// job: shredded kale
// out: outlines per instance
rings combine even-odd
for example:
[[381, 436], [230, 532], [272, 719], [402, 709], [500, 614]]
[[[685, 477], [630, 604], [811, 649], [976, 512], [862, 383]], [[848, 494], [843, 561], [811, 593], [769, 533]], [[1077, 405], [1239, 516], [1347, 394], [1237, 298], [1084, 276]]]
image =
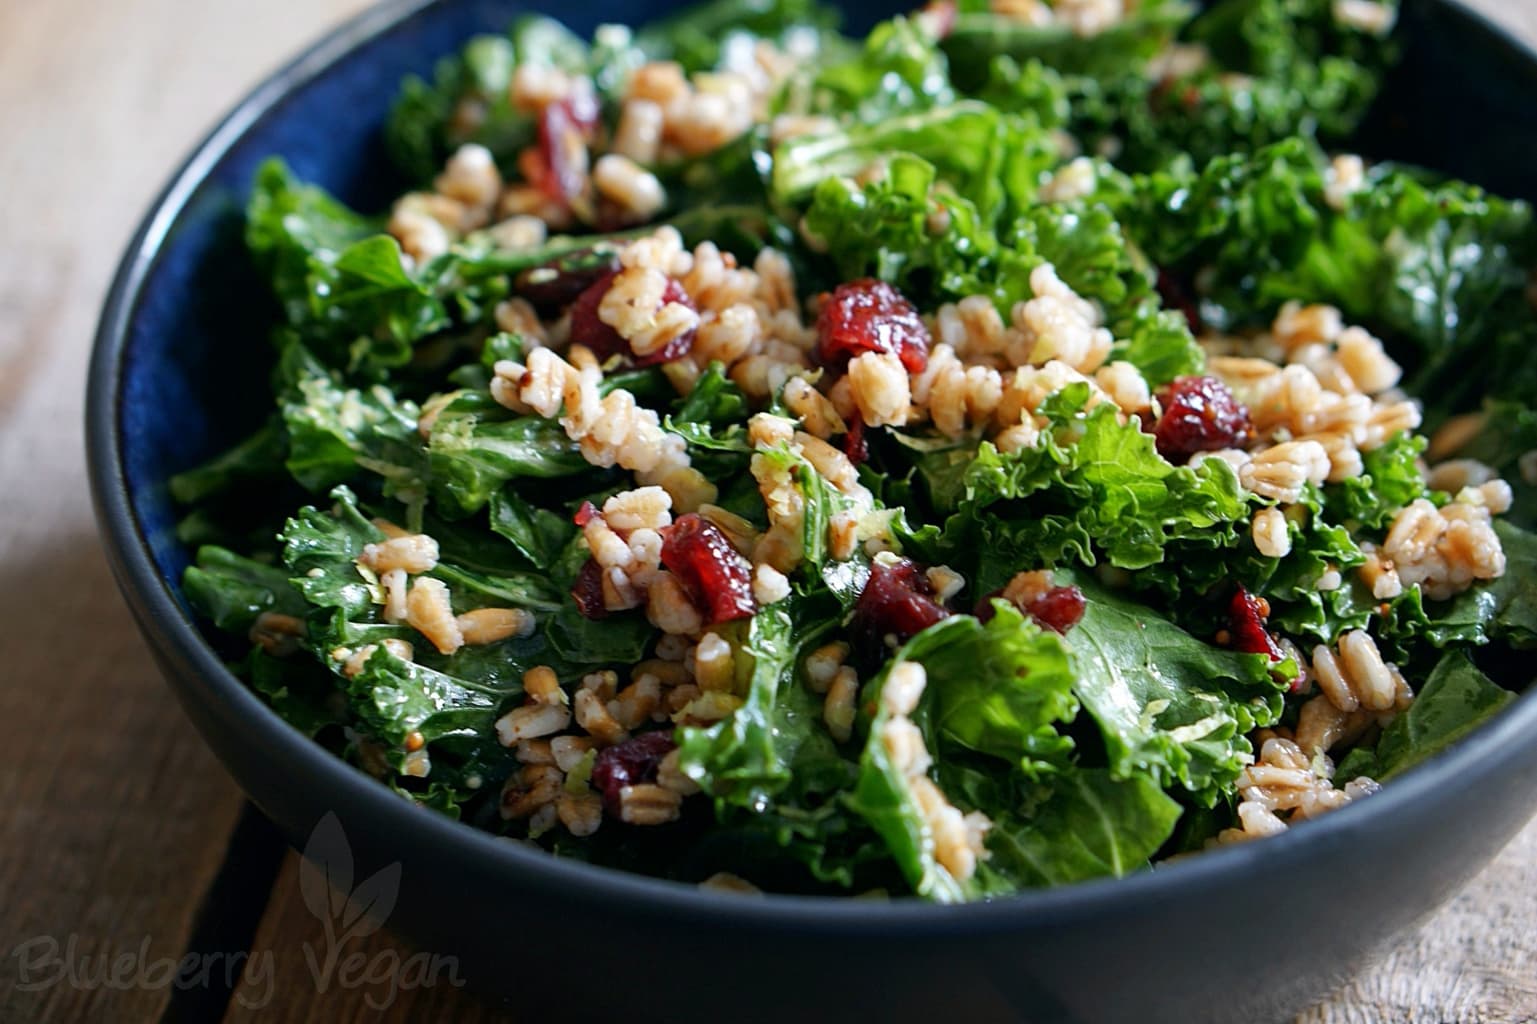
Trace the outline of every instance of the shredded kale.
[[[982, 0], [934, 4], [850, 39], [816, 0], [715, 0], [646, 27], [602, 26], [587, 40], [547, 17], [523, 17], [402, 84], [382, 134], [404, 184], [426, 194], [460, 146], [483, 145], [510, 191], [493, 211], [434, 206], [446, 244], [403, 250], [384, 210], [354, 210], [273, 158], [257, 169], [246, 208], [245, 244], [274, 301], [269, 412], [230, 447], [167, 482], [185, 512], [176, 536], [196, 552], [182, 594], [221, 636], [220, 651], [280, 715], [413, 802], [574, 858], [697, 882], [723, 870], [773, 890], [970, 900], [1142, 870], [1161, 856], [1197, 849], [1231, 823], [1256, 729], [1290, 729], [1314, 692], [1299, 683], [1308, 651], [1365, 629], [1415, 690], [1415, 700], [1339, 751], [1337, 781], [1391, 779], [1463, 738], [1509, 703], [1537, 637], [1537, 321], [1529, 300], [1537, 239], [1530, 207], [1414, 167], [1369, 164], [1353, 186], [1334, 161], [1378, 96], [1397, 43], [1318, 0], [1142, 0], [1112, 25], [1011, 17]], [[1329, 304], [1382, 340], [1425, 419], [1421, 428], [1359, 444], [1362, 472], [1314, 476], [1283, 503], [1253, 492], [1230, 462], [1163, 445], [1156, 427], [1184, 378], [1218, 372], [1291, 302]], [[612, 715], [644, 705], [611, 740], [660, 733], [674, 743], [665, 781], [690, 795], [676, 823], [641, 830], [607, 812], [597, 834], [574, 836], [551, 812], [505, 820], [502, 793], [556, 758], [547, 735], [504, 744], [496, 723], [525, 702], [525, 672], [550, 668], [568, 706], [584, 688]], [[761, 78], [742, 131], [706, 147], [672, 123], [639, 165], [665, 196], [644, 224], [605, 194], [560, 192], [548, 119], [514, 81], [579, 82], [592, 102], [589, 164], [619, 135], [634, 73], [651, 61], [673, 62], [706, 106]], [[835, 289], [870, 278], [891, 286], [966, 369], [965, 425], [941, 431], [923, 407], [866, 417], [821, 311]], [[1492, 520], [1506, 571], [1435, 601], [1413, 584], [1375, 594], [1360, 571], [1411, 502], [1455, 502], [1426, 482], [1427, 458], [1475, 460], [1512, 486], [1513, 509]], [[671, 529], [624, 532], [602, 555], [590, 519], [616, 493], [665, 486], [675, 516], [699, 514], [752, 569], [750, 606], [687, 637], [663, 635], [649, 582], [668, 571], [697, 613], [722, 580], [686, 581]], [[650, 366], [594, 296], [624, 246], [664, 224], [697, 256], [674, 267], [700, 317], [688, 356]], [[442, 650], [394, 610], [365, 550], [402, 531], [434, 538], [437, 558], [410, 579], [444, 584], [457, 625], [491, 609], [528, 628]], [[1028, 340], [1064, 327], [1037, 293], [1048, 270], [1089, 310], [1083, 323], [1147, 393], [1123, 402], [1094, 361], [1078, 369]], [[669, 455], [639, 471], [572, 425], [573, 403], [607, 395], [605, 431], [630, 414], [653, 419]], [[555, 380], [561, 408], [546, 419], [512, 385], [542, 346], [577, 361], [580, 343], [599, 365]], [[562, 794], [593, 799], [621, 755], [593, 748], [567, 771]], [[1033, 571], [1082, 604], [1059, 622], [1009, 587]], [[906, 722], [882, 699], [898, 666], [921, 666], [926, 684]], [[1014, 349], [981, 351], [955, 324], [963, 311], [1005, 331]], [[1233, 610], [1252, 599], [1280, 653], [1258, 651]], [[882, 581], [901, 577], [902, 628], [870, 611]], [[550, 223], [517, 246], [494, 222], [531, 209]], [[730, 651], [729, 671], [698, 672], [704, 632]], [[1286, 542], [1260, 550], [1253, 523], [1278, 509]], [[742, 360], [730, 318], [745, 310], [759, 334]], [[784, 385], [791, 368], [816, 394], [814, 411]], [[794, 293], [773, 295], [779, 256], [792, 272]], [[766, 287], [736, 292], [745, 267], [762, 269]], [[908, 388], [939, 386], [908, 365]], [[698, 477], [668, 476], [680, 454]]]

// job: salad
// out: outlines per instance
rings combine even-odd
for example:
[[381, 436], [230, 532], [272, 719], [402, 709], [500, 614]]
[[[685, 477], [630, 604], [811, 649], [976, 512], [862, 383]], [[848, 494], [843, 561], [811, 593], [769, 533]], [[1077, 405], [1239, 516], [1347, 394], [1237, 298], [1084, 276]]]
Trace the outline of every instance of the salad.
[[1215, 845], [1273, 835], [1370, 794], [1496, 714], [1527, 681], [1520, 654], [1537, 644], [1537, 358], [1532, 276], [1537, 240], [1529, 207], [1417, 169], [1364, 161], [1347, 144], [1393, 57], [1394, 6], [1377, 0], [1221, 0], [1200, 10], [1172, 0], [942, 0], [852, 38], [813, 0], [721, 0], [638, 30], [607, 24], [585, 41], [548, 18], [528, 17], [403, 84], [385, 130], [402, 191], [387, 211], [359, 214], [273, 159], [257, 173], [246, 216], [249, 254], [275, 296], [271, 416], [251, 437], [171, 482], [195, 556], [183, 588], [245, 678], [291, 724], [427, 809], [567, 857], [723, 888], [969, 900], [1138, 870]]

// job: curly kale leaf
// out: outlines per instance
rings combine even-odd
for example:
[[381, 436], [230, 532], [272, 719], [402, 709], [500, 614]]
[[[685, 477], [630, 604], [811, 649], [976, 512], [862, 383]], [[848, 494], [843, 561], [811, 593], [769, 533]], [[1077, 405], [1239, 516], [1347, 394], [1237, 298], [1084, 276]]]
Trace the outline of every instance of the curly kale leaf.
[[1283, 686], [1265, 655], [1239, 653], [1214, 647], [1190, 635], [1148, 607], [1124, 599], [1079, 580], [1087, 599], [1085, 614], [1067, 637], [1078, 679], [1074, 690], [1084, 709], [1098, 723], [1114, 778], [1150, 777], [1163, 785], [1180, 785], [1208, 807], [1236, 780], [1252, 750], [1244, 736], [1254, 728], [1273, 724], [1281, 715]]

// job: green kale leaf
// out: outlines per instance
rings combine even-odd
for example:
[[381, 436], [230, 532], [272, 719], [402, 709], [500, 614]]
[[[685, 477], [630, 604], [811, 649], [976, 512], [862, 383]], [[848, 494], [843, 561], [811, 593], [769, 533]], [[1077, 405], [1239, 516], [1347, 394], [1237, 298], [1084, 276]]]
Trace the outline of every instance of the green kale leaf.
[[1053, 780], [1051, 795], [1027, 818], [1004, 816], [995, 820], [985, 843], [991, 856], [978, 867], [983, 888], [996, 891], [1059, 885], [1105, 876], [1119, 877], [1147, 866], [1150, 857], [1167, 841], [1181, 815], [1182, 806], [1145, 775], [1121, 779], [1105, 769], [1083, 769], [1067, 772]]
[[1032, 774], [1052, 771], [1066, 764], [1074, 747], [1071, 739], [1057, 731], [1057, 724], [1071, 722], [1077, 711], [1068, 648], [1059, 635], [1042, 629], [1011, 605], [1002, 601], [994, 603], [995, 615], [985, 625], [972, 615], [953, 615], [916, 635], [897, 653], [898, 660], [920, 663], [928, 675], [923, 711], [942, 745], [952, 743], [976, 752], [1002, 758]]
[[1272, 724], [1281, 716], [1283, 686], [1265, 655], [1236, 653], [1201, 642], [1144, 605], [1129, 602], [1080, 580], [1087, 602], [1084, 616], [1067, 637], [1077, 676], [1075, 694], [1100, 727], [1112, 775], [1118, 779], [1149, 777], [1164, 785], [1180, 784], [1198, 801], [1209, 806], [1236, 780], [1252, 750], [1244, 736], [1254, 728]]
[[1408, 709], [1396, 717], [1383, 732], [1374, 752], [1360, 747], [1343, 761], [1337, 774], [1342, 780], [1364, 775], [1384, 782], [1448, 748], [1515, 700], [1515, 694], [1492, 683], [1463, 652], [1448, 652], [1439, 662]]

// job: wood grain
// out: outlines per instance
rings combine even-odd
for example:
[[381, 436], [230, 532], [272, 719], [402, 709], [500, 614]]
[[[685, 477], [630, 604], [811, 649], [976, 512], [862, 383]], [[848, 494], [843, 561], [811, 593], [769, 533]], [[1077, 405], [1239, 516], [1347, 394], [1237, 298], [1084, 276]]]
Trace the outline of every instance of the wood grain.
[[[153, 1020], [163, 1012], [170, 990], [154, 976], [101, 977], [104, 954], [143, 963], [182, 956], [208, 884], [220, 867], [241, 802], [239, 794], [185, 721], [142, 646], [101, 557], [85, 483], [81, 430], [84, 371], [94, 320], [110, 273], [144, 207], [176, 161], [252, 80], [358, 2], [344, 0], [201, 4], [154, 0], [120, 3], [62, 0], [0, 4], [0, 218], [6, 236], [0, 250], [0, 622], [0, 720], [6, 723], [0, 781], [0, 1021]], [[40, 962], [50, 950], [76, 966], [75, 976], [28, 988], [58, 974]]]
[[[182, 719], [138, 639], [100, 555], [85, 488], [80, 428], [84, 370], [94, 318], [113, 265], [145, 205], [189, 146], [254, 81], [332, 23], [362, 6], [362, 0], [229, 0], [221, 2], [54, 0], [0, 3], [0, 226], [0, 535], [0, 717], [8, 726], [0, 770], [0, 1021], [154, 1019], [166, 1012], [171, 993], [141, 977], [114, 987], [99, 976], [102, 954], [174, 958], [186, 948], [211, 884], [224, 864], [241, 806], [237, 791]], [[1536, 822], [1459, 898], [1344, 990], [1302, 1018], [1301, 1024], [1526, 1024], [1537, 1019], [1537, 827]], [[376, 1021], [383, 994], [376, 985], [318, 991], [302, 948], [324, 948], [323, 931], [299, 898], [297, 858], [287, 856], [250, 949], [271, 954], [271, 977], [253, 975], [238, 986], [227, 1020]], [[505, 1020], [448, 983], [396, 994], [384, 1019]], [[51, 939], [63, 955], [72, 936], [76, 979], [28, 988], [22, 982], [47, 980], [35, 963]], [[1478, 5], [1537, 40], [1537, 0], [1479, 0]], [[416, 952], [382, 931], [354, 943], [364, 957]], [[229, 908], [217, 903], [204, 909], [215, 918]]]
[[[373, 968], [355, 970], [351, 979], [343, 979], [341, 972], [327, 973], [323, 963], [328, 940], [317, 917], [305, 905], [300, 893], [298, 853], [289, 855], [273, 888], [271, 901], [251, 948], [270, 959], [272, 973], [245, 980], [235, 992], [223, 1024], [299, 1024], [377, 1021], [384, 1012], [388, 1021], [454, 1020], [459, 1024], [513, 1024], [517, 1017], [484, 1004], [454, 983], [455, 976], [444, 967], [424, 975], [431, 984], [394, 986], [386, 978], [412, 978], [411, 972], [391, 969], [411, 957], [431, 956], [431, 951], [420, 950], [384, 931], [338, 944], [338, 962], [352, 956]], [[326, 978], [323, 991], [319, 978]], [[306, 946], [314, 958], [306, 957]]]

